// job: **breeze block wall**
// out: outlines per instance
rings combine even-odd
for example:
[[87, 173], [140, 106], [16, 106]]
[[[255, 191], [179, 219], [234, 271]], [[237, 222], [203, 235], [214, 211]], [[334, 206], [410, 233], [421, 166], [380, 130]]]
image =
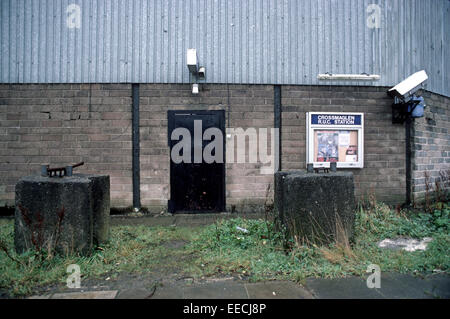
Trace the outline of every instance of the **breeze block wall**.
[[[225, 127], [241, 128], [245, 130], [250, 127], [259, 128], [272, 128], [274, 124], [273, 110], [274, 98], [273, 86], [267, 85], [238, 85], [216, 84], [201, 84], [199, 94], [194, 96], [191, 92], [191, 84], [141, 84], [140, 89], [140, 135], [141, 201], [143, 205], [158, 210], [165, 210], [170, 196], [170, 154], [168, 144], [167, 110], [225, 110]], [[264, 201], [273, 199], [273, 174], [269, 175], [261, 174], [259, 163], [226, 163], [226, 201], [227, 211], [246, 212], [257, 212], [263, 210]]]
[[[40, 165], [63, 166], [82, 161], [86, 164], [74, 172], [111, 175], [111, 207], [123, 207], [132, 206], [131, 84], [24, 84], [18, 85], [0, 84], [0, 206], [14, 204], [14, 187], [20, 177], [40, 173]], [[386, 93], [388, 88], [380, 87], [328, 86], [281, 86], [282, 106], [281, 137], [282, 141], [281, 168], [285, 170], [306, 169], [306, 111], [365, 112], [364, 143], [364, 169], [345, 169], [353, 172], [355, 177], [355, 192], [358, 198], [374, 193], [377, 199], [394, 204], [400, 204], [406, 201], [405, 126], [400, 124], [392, 124], [391, 105], [393, 101]], [[192, 95], [190, 84], [140, 84], [140, 133], [141, 203], [153, 212], [165, 211], [170, 194], [169, 171], [170, 160], [167, 139], [167, 110], [225, 110], [226, 127], [239, 128], [272, 128], [274, 124], [274, 87], [270, 85], [201, 84], [199, 95]], [[427, 105], [424, 118], [414, 119], [412, 138], [412, 193], [415, 200], [425, 195], [425, 171], [429, 172], [431, 184], [450, 168], [449, 115], [449, 98], [428, 92], [423, 92]], [[259, 163], [226, 163], [226, 198], [227, 210], [240, 212], [261, 211], [265, 202], [273, 199], [273, 175], [261, 174]]]
[[[0, 85], [0, 205], [14, 205], [14, 185], [23, 176], [39, 173], [41, 164], [49, 164], [54, 167], [85, 161], [85, 166], [76, 168], [75, 172], [105, 174], [111, 176], [111, 206], [124, 207], [132, 205], [131, 84], [61, 84], [27, 85]], [[140, 84], [140, 127], [141, 203], [153, 212], [166, 209], [170, 193], [169, 176], [169, 149], [167, 143], [167, 111], [184, 109], [203, 110], [226, 110], [226, 127], [243, 128], [273, 128], [273, 85], [202, 85], [198, 95], [191, 95], [191, 85], [167, 84]], [[227, 211], [253, 211], [261, 209], [268, 196], [273, 199], [273, 175], [261, 174], [259, 163], [228, 163], [226, 167], [226, 195]]]
[[131, 140], [131, 85], [127, 84], [41, 84], [5, 85], [1, 84], [0, 92], [0, 205], [14, 205], [14, 187], [20, 177], [40, 173], [40, 164], [50, 164], [52, 168], [84, 161], [85, 165], [75, 169], [74, 172], [110, 175], [111, 191], [111, 206], [130, 206], [132, 201]]
[[411, 176], [412, 198], [414, 202], [420, 202], [424, 200], [428, 185], [428, 192], [433, 192], [436, 188], [436, 181], [448, 191], [450, 186], [450, 98], [426, 91], [421, 95], [424, 97], [426, 105], [424, 117], [414, 119], [411, 132], [412, 170]]
[[341, 170], [353, 171], [355, 184], [355, 195], [359, 199], [373, 193], [378, 200], [393, 204], [405, 203], [406, 194], [405, 157], [405, 129], [403, 125], [392, 124], [392, 118], [391, 105], [394, 101], [386, 93], [388, 88], [378, 87], [329, 86], [282, 86], [282, 170], [289, 170], [306, 169], [306, 112], [364, 112], [364, 168], [346, 169]]

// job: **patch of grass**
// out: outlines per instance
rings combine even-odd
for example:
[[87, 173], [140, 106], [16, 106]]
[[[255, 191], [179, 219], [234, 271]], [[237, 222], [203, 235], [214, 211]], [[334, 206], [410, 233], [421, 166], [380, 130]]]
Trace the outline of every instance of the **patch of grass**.
[[435, 233], [449, 234], [450, 228], [450, 209], [447, 203], [437, 203], [431, 213], [401, 211], [397, 213], [386, 205], [380, 203], [376, 203], [370, 207], [365, 209], [360, 206], [356, 219], [356, 234], [361, 234], [360, 238], [376, 240], [389, 237], [390, 238], [402, 236], [417, 238], [428, 237]]
[[[392, 210], [388, 206], [374, 202], [366, 207], [360, 207], [356, 214], [354, 236], [350, 242], [346, 239], [327, 246], [293, 244], [287, 250], [282, 236], [271, 221], [238, 218], [218, 221], [210, 226], [198, 228], [130, 226], [112, 227], [110, 242], [86, 257], [76, 255], [64, 256], [58, 255], [39, 261], [32, 252], [18, 255], [13, 250], [13, 220], [0, 221], [0, 241], [7, 250], [10, 257], [0, 250], [0, 289], [8, 291], [12, 295], [25, 295], [33, 292], [39, 287], [56, 283], [64, 284], [67, 277], [66, 269], [69, 264], [79, 264], [83, 279], [112, 277], [117, 276], [120, 272], [137, 273], [153, 272], [161, 276], [176, 274], [195, 278], [234, 275], [246, 278], [251, 281], [282, 279], [301, 281], [308, 277], [332, 278], [353, 275], [366, 275], [367, 265], [378, 264], [383, 272], [393, 271], [404, 272], [431, 272], [437, 270], [449, 273], [450, 267], [449, 204], [436, 204], [431, 214]], [[433, 237], [426, 251], [407, 252], [402, 250], [396, 251], [378, 248], [377, 243], [383, 239], [397, 237]]]
[[[307, 277], [320, 277], [329, 278], [353, 275], [364, 275], [369, 264], [378, 264], [382, 271], [417, 272], [430, 272], [437, 270], [448, 272], [450, 268], [449, 233], [450, 222], [448, 204], [442, 204], [435, 209], [432, 214], [425, 213], [397, 212], [384, 204], [376, 203], [371, 207], [360, 208], [356, 215], [354, 236], [352, 242], [342, 241], [326, 246], [293, 244], [290, 250], [283, 249], [281, 234], [276, 232], [273, 223], [262, 220], [246, 220], [239, 218], [219, 222], [205, 228], [193, 245], [194, 250], [199, 251], [197, 263], [202, 265], [203, 273], [208, 276], [215, 276], [224, 274], [246, 276], [255, 281], [260, 280], [281, 279], [302, 280]], [[415, 238], [434, 237], [426, 251], [409, 252], [381, 249], [376, 245], [382, 238], [411, 237]], [[246, 228], [248, 232], [241, 231], [237, 227]]]
[[189, 242], [198, 230], [194, 228], [170, 227], [122, 226], [112, 227], [110, 240], [106, 245], [94, 250], [90, 256], [70, 255], [62, 256], [57, 254], [51, 258], [47, 258], [42, 261], [35, 258], [35, 252], [28, 252], [20, 255], [15, 253], [13, 241], [14, 235], [14, 220], [0, 222], [0, 239], [2, 246], [6, 248], [10, 257], [0, 250], [0, 268], [2, 272], [0, 276], [0, 289], [14, 296], [27, 295], [35, 292], [37, 287], [58, 283], [65, 284], [68, 274], [66, 270], [69, 264], [78, 264], [81, 270], [82, 280], [86, 278], [99, 278], [108, 276], [113, 278], [121, 272], [142, 273], [154, 271], [160, 273], [173, 270], [177, 267], [182, 267], [176, 271], [183, 271], [184, 265], [180, 264], [180, 260], [188, 260], [193, 252], [184, 247], [173, 247], [164, 243], [174, 241], [182, 241]]

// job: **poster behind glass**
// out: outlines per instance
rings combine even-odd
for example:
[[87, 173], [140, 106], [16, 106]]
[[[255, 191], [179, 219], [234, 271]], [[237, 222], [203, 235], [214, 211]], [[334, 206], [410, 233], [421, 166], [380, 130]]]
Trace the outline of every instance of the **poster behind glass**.
[[315, 141], [314, 146], [314, 162], [345, 162], [356, 163], [358, 160], [358, 131], [334, 130], [314, 130], [314, 137]]

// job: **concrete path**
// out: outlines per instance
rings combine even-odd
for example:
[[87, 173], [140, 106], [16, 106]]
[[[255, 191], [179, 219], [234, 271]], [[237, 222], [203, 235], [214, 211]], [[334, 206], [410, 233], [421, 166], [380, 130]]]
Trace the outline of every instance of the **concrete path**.
[[286, 281], [274, 281], [255, 283], [250, 283], [232, 278], [220, 279], [197, 283], [187, 281], [159, 283], [150, 288], [142, 286], [136, 283], [130, 283], [129, 288], [123, 287], [116, 287], [119, 289], [104, 289], [108, 286], [102, 286], [103, 290], [93, 290], [88, 287], [71, 292], [60, 292], [39, 296], [33, 296], [32, 299], [310, 299], [314, 298], [323, 299], [331, 298], [336, 299], [419, 299], [450, 298], [450, 275], [432, 275], [425, 278], [414, 277], [410, 275], [392, 274], [382, 274], [381, 281], [381, 288], [368, 289], [365, 278], [353, 277], [337, 279], [307, 279], [305, 286]]
[[137, 287], [112, 290], [84, 291], [88, 289], [76, 289], [79, 291], [73, 292], [57, 293], [39, 296], [29, 297], [32, 299], [312, 299], [313, 297], [308, 291], [301, 286], [291, 282], [283, 281], [273, 281], [262, 283], [247, 283], [239, 281], [232, 279], [226, 280], [222, 280], [210, 281], [202, 283], [165, 283], [159, 284], [151, 288]]
[[254, 219], [265, 218], [265, 215], [261, 213], [253, 213], [249, 214], [241, 213], [237, 214], [233, 213], [198, 214], [173, 214], [165, 213], [161, 215], [112, 215], [110, 221], [110, 226], [126, 225], [130, 226], [143, 225], [154, 227], [155, 226], [170, 226], [175, 225], [185, 227], [198, 227], [212, 224], [219, 220], [224, 220], [239, 217], [245, 219]]
[[366, 278], [354, 277], [338, 279], [306, 279], [306, 286], [315, 298], [324, 299], [386, 299], [428, 299], [441, 298], [450, 299], [450, 276], [446, 275], [432, 275], [425, 278], [421, 278], [409, 275], [394, 273], [381, 273], [380, 288], [375, 288], [371, 289], [367, 288]]

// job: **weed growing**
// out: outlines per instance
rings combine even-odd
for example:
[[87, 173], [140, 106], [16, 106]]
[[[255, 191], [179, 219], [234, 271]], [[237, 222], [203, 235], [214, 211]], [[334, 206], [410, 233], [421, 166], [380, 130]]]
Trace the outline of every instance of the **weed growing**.
[[[276, 232], [274, 224], [263, 220], [245, 220], [240, 218], [218, 222], [205, 228], [194, 245], [194, 250], [201, 251], [198, 263], [202, 265], [205, 275], [214, 276], [221, 274], [236, 275], [254, 280], [286, 279], [301, 280], [307, 277], [322, 277], [329, 278], [353, 275], [364, 275], [369, 264], [378, 264], [382, 271], [415, 272], [430, 272], [437, 271], [448, 272], [450, 268], [449, 233], [450, 222], [448, 205], [442, 203], [436, 206], [432, 214], [426, 213], [397, 212], [386, 205], [374, 201], [370, 207], [360, 207], [356, 215], [354, 236], [351, 242], [344, 240], [338, 240], [333, 244], [322, 247], [293, 242], [286, 250], [281, 233]], [[411, 237], [415, 238], [434, 237], [426, 251], [407, 252], [402, 250], [397, 251], [382, 249], [377, 246], [378, 242], [386, 238], [397, 238], [400, 237]], [[249, 230], [243, 233], [238, 227]]]
[[56, 255], [48, 255], [42, 260], [36, 257], [36, 252], [32, 250], [20, 255], [15, 253], [13, 243], [14, 233], [13, 220], [0, 222], [0, 268], [2, 272], [0, 276], [0, 290], [9, 295], [15, 296], [28, 295], [34, 292], [40, 287], [53, 284], [65, 285], [68, 274], [66, 272], [67, 266], [71, 264], [78, 264], [81, 269], [82, 283], [85, 278], [115, 278], [120, 272], [139, 273], [150, 273], [154, 272], [161, 274], [178, 271], [183, 273], [185, 265], [180, 265], [180, 261], [190, 259], [193, 252], [187, 251], [186, 247], [171, 247], [165, 244], [174, 241], [189, 242], [198, 230], [191, 228], [165, 227], [125, 226], [112, 227], [110, 240], [107, 244], [92, 251], [91, 256], [81, 256], [77, 254]]
[[[353, 238], [349, 241], [345, 238], [337, 240], [334, 244], [324, 246], [306, 245], [291, 239], [291, 244], [287, 247], [283, 236], [271, 221], [238, 218], [218, 221], [211, 225], [199, 228], [128, 226], [112, 227], [110, 241], [87, 257], [76, 255], [49, 255], [41, 261], [32, 251], [18, 256], [13, 249], [13, 221], [0, 221], [0, 270], [0, 290], [16, 296], [30, 294], [40, 287], [57, 283], [64, 285], [67, 277], [66, 269], [69, 264], [80, 264], [83, 279], [113, 277], [121, 272], [134, 273], [156, 273], [160, 276], [188, 276], [194, 278], [236, 276], [252, 281], [283, 279], [301, 281], [308, 277], [332, 278], [353, 275], [365, 276], [368, 264], [378, 264], [383, 272], [395, 271], [405, 273], [450, 272], [450, 223], [448, 202], [434, 204], [431, 213], [394, 210], [383, 204], [373, 201], [365, 206], [360, 206], [356, 214]], [[433, 238], [426, 251], [407, 252], [402, 250], [381, 249], [376, 245], [380, 240], [397, 237]]]

